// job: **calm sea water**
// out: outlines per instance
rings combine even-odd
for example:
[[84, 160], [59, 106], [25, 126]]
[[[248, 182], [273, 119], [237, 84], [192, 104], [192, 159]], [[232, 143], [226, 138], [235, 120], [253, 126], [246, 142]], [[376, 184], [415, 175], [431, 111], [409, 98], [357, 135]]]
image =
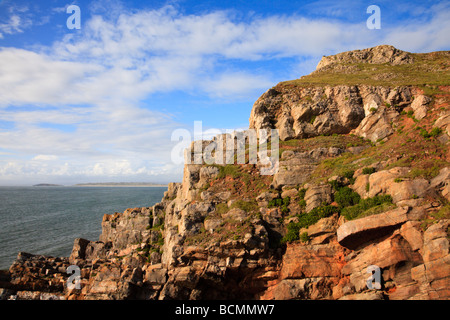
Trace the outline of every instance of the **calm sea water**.
[[74, 239], [79, 237], [94, 241], [97, 241], [101, 232], [101, 223], [103, 215], [123, 211], [128, 208], [137, 207], [147, 207], [161, 201], [166, 187], [12, 187], [0, 187], [0, 269], [8, 269], [16, 257], [19, 251], [52, 256], [70, 256]]

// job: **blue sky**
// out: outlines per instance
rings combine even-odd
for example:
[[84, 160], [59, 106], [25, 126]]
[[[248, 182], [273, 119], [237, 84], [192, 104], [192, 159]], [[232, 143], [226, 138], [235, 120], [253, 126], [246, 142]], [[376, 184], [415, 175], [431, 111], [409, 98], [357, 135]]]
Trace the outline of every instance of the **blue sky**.
[[[269, 1], [265, 0], [195, 1], [119, 1], [1, 0], [0, 5], [0, 185], [26, 185], [43, 182], [69, 184], [81, 182], [132, 181], [168, 182], [181, 180], [182, 166], [171, 162], [171, 151], [177, 142], [171, 141], [171, 133], [179, 128], [193, 129], [194, 121], [202, 121], [203, 128], [232, 129], [246, 128], [252, 105], [260, 95], [280, 81], [298, 78], [314, 70], [322, 55], [386, 44], [411, 52], [426, 52], [450, 49], [450, 1]], [[371, 30], [366, 27], [367, 6], [377, 4], [381, 11], [381, 30]], [[81, 29], [68, 29], [66, 8], [73, 3], [80, 8]]]

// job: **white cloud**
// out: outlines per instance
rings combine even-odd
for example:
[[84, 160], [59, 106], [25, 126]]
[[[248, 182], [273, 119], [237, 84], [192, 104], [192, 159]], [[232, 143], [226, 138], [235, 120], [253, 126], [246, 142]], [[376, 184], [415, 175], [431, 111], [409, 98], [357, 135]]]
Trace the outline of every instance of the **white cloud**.
[[0, 37], [3, 38], [3, 35], [1, 35], [5, 33], [7, 34], [11, 34], [21, 32], [23, 31], [20, 28], [21, 20], [19, 16], [15, 15], [14, 15], [12, 16], [11, 16], [8, 22], [0, 24]]
[[29, 12], [29, 8], [26, 6], [20, 6], [16, 4], [12, 4], [12, 5], [8, 7], [8, 11], [9, 15], [8, 19], [4, 22], [0, 22], [0, 39], [4, 38], [4, 35], [11, 35], [19, 33], [23, 33], [27, 29], [28, 29], [33, 25], [32, 16]]
[[58, 160], [58, 157], [54, 155], [38, 155], [34, 157], [33, 156], [32, 160], [37, 161], [51, 161]]
[[[450, 28], [448, 20], [448, 6], [430, 8], [428, 22], [416, 20], [404, 25], [389, 27], [389, 32], [374, 32], [365, 28], [365, 21], [359, 24], [294, 16], [278, 16], [258, 17], [245, 21], [237, 21], [228, 11], [219, 11], [198, 15], [184, 15], [169, 6], [160, 9], [131, 12], [115, 10], [112, 17], [95, 15], [83, 24], [81, 32], [67, 34], [61, 41], [35, 51], [13, 48], [0, 48], [0, 119], [15, 124], [11, 130], [0, 130], [0, 143], [2, 150], [0, 161], [0, 180], [10, 179], [16, 175], [35, 177], [39, 175], [64, 177], [111, 176], [157, 177], [181, 172], [180, 167], [170, 163], [170, 151], [174, 144], [170, 140], [171, 132], [179, 126], [170, 116], [145, 107], [145, 99], [155, 92], [182, 91], [210, 96], [215, 99], [241, 99], [258, 90], [265, 90], [273, 84], [273, 73], [279, 70], [251, 69], [246, 63], [273, 61], [282, 58], [292, 58], [292, 71], [280, 70], [283, 74], [299, 75], [315, 66], [322, 55], [387, 43], [409, 51], [420, 50], [430, 51], [448, 48]], [[0, 25], [0, 33], [22, 32], [27, 25], [18, 25], [24, 21], [17, 11], [17, 16]]]

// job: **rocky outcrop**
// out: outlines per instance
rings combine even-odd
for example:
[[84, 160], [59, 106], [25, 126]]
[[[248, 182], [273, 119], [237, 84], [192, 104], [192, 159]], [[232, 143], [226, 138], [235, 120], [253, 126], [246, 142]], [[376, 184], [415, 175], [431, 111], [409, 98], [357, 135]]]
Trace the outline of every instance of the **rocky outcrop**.
[[[254, 104], [250, 118], [250, 129], [278, 129], [281, 141], [279, 169], [273, 176], [261, 175], [262, 163], [240, 164], [207, 164], [202, 153], [228, 135], [218, 136], [209, 141], [194, 142], [186, 152], [186, 162], [181, 183], [170, 183], [161, 202], [149, 207], [128, 209], [123, 212], [104, 216], [99, 240], [75, 239], [71, 257], [59, 258], [20, 253], [8, 272], [0, 273], [1, 299], [244, 299], [446, 299], [450, 298], [449, 231], [450, 170], [442, 153], [439, 159], [432, 158], [448, 141], [449, 120], [445, 98], [437, 112], [436, 101], [414, 86], [330, 85], [293, 85], [282, 83], [264, 93]], [[413, 63], [415, 56], [389, 46], [380, 46], [322, 58], [314, 75], [331, 70], [349, 75], [356, 64], [383, 64], [395, 66]], [[417, 125], [417, 121], [425, 121], [428, 128], [441, 128], [430, 148], [422, 151], [425, 170], [408, 166], [420, 153], [409, 154], [404, 145], [413, 138], [400, 136], [401, 142], [396, 145], [403, 153], [389, 159], [395, 148], [375, 149], [399, 136], [403, 127]], [[71, 266], [79, 269], [80, 288], [69, 288], [67, 282], [71, 274], [67, 272]], [[388, 203], [372, 204], [368, 208], [358, 207], [364, 199], [368, 203], [379, 195], [389, 199]], [[379, 271], [379, 287], [369, 288], [367, 282], [375, 267]], [[343, 214], [346, 209], [362, 211], [352, 216]], [[383, 153], [383, 160], [370, 158], [377, 152]]]
[[375, 47], [361, 50], [357, 50], [340, 53], [332, 56], [324, 56], [318, 64], [317, 69], [318, 70], [335, 65], [339, 65], [351, 63], [383, 64], [398, 65], [413, 63], [413, 56], [407, 52], [395, 48], [395, 47], [388, 45], [381, 45]]
[[[407, 167], [397, 167], [387, 170], [382, 170], [369, 175], [359, 175], [356, 179], [352, 187], [357, 192], [364, 198], [373, 197], [379, 194], [389, 194], [392, 198], [394, 203], [400, 203], [405, 200], [416, 198], [422, 198], [426, 196], [429, 190], [429, 183], [425, 178], [409, 179], [404, 177], [410, 173], [411, 169]], [[369, 185], [369, 190], [365, 187]]]
[[390, 234], [393, 230], [397, 228], [402, 224], [407, 221], [407, 208], [398, 208], [391, 211], [347, 222], [337, 229], [337, 241], [342, 245], [348, 248], [355, 249], [361, 245], [369, 242], [375, 238], [379, 238], [385, 234]]
[[426, 115], [426, 108], [429, 98], [422, 95], [415, 97], [409, 87], [390, 88], [386, 87], [376, 87], [367, 85], [349, 86], [342, 85], [333, 87], [329, 86], [319, 87], [291, 87], [283, 85], [277, 85], [262, 95], [255, 103], [251, 112], [250, 121], [250, 128], [259, 129], [278, 128], [281, 140], [310, 138], [315, 136], [348, 133], [353, 130], [355, 134], [375, 142], [385, 138], [393, 133], [392, 122], [398, 117], [401, 110], [412, 103], [419, 117]]
[[319, 148], [307, 152], [297, 153], [290, 151], [284, 152], [279, 163], [279, 169], [277, 173], [275, 173], [272, 184], [275, 189], [279, 189], [283, 186], [295, 186], [307, 182], [313, 172], [321, 160], [338, 156], [343, 153], [342, 149], [330, 147], [332, 148]]

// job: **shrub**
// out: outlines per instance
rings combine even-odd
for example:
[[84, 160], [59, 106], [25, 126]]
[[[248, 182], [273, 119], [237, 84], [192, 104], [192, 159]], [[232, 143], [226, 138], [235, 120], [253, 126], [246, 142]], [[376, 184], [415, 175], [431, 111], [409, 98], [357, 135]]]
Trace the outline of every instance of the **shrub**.
[[338, 203], [340, 207], [345, 207], [352, 206], [358, 204], [361, 198], [359, 194], [354, 191], [350, 188], [346, 186], [341, 188], [336, 192], [334, 196], [334, 200]]
[[310, 238], [307, 232], [304, 232], [300, 234], [300, 241], [303, 242], [307, 242], [311, 239]]
[[303, 199], [299, 201], [299, 206], [303, 208], [306, 207], [306, 201]]
[[334, 206], [328, 205], [327, 206], [323, 206], [315, 208], [308, 213], [304, 213], [296, 216], [300, 220], [296, 223], [291, 222], [287, 226], [287, 234], [282, 238], [281, 243], [291, 242], [299, 239], [300, 237], [299, 233], [300, 229], [309, 227], [314, 224], [322, 218], [328, 217], [335, 213], [339, 212], [339, 208]]
[[227, 211], [228, 213], [229, 208], [227, 204], [225, 203], [218, 203], [215, 208], [216, 212], [221, 215], [226, 213]]
[[288, 242], [292, 242], [298, 240], [299, 238], [299, 233], [300, 227], [297, 225], [299, 224], [293, 223], [292, 222], [287, 225], [287, 232], [285, 236], [281, 239], [281, 243], [283, 244]]
[[[231, 208], [238, 208], [243, 210], [247, 212], [251, 212], [256, 211], [258, 210], [258, 206], [255, 200], [252, 201], [238, 200], [231, 205]], [[216, 205], [216, 209], [217, 211], [217, 207]]]
[[342, 209], [341, 214], [348, 220], [352, 220], [357, 218], [361, 216], [365, 211], [377, 206], [379, 206], [385, 203], [392, 203], [392, 197], [389, 195], [378, 195], [372, 198], [361, 199], [358, 204], [352, 206], [346, 207]]
[[299, 190], [298, 193], [298, 198], [300, 199], [304, 199], [304, 197], [306, 193], [307, 189], [303, 188]]
[[283, 199], [283, 203], [281, 207], [281, 212], [285, 214], [285, 213], [289, 212], [288, 205], [289, 207], [290, 201], [290, 197], [287, 197]]
[[343, 177], [344, 177], [350, 180], [353, 179], [354, 171], [355, 170], [348, 170], [343, 173]]
[[365, 167], [367, 168], [363, 168], [362, 173], [365, 174], [369, 174], [369, 175], [375, 172], [376, 171], [374, 167]]
[[328, 217], [335, 213], [339, 212], [339, 209], [337, 207], [329, 205], [325, 205], [327, 206], [321, 206], [313, 209], [308, 213], [304, 213], [298, 216], [299, 220], [298, 224], [300, 225], [299, 229], [304, 228], [306, 228], [314, 224], [322, 218]]
[[435, 137], [441, 134], [442, 133], [442, 129], [437, 127], [436, 127], [432, 129], [429, 134], [431, 137]]
[[276, 207], [280, 207], [283, 203], [282, 199], [280, 198], [275, 198], [277, 199], [273, 199], [269, 201], [268, 206], [269, 208]]
[[426, 138], [435, 137], [441, 134], [443, 129], [436, 127], [429, 132], [423, 128], [421, 128], [419, 133], [422, 137]]
[[306, 207], [306, 202], [304, 198], [306, 193], [307, 189], [303, 188], [299, 190], [298, 193], [299, 202], [298, 203], [301, 208], [302, 208]]
[[268, 207], [270, 208], [275, 207], [279, 207], [284, 214], [288, 212], [289, 212], [288, 205], [289, 207], [290, 201], [290, 197], [288, 197], [281, 199], [282, 198], [277, 198], [269, 201]]

